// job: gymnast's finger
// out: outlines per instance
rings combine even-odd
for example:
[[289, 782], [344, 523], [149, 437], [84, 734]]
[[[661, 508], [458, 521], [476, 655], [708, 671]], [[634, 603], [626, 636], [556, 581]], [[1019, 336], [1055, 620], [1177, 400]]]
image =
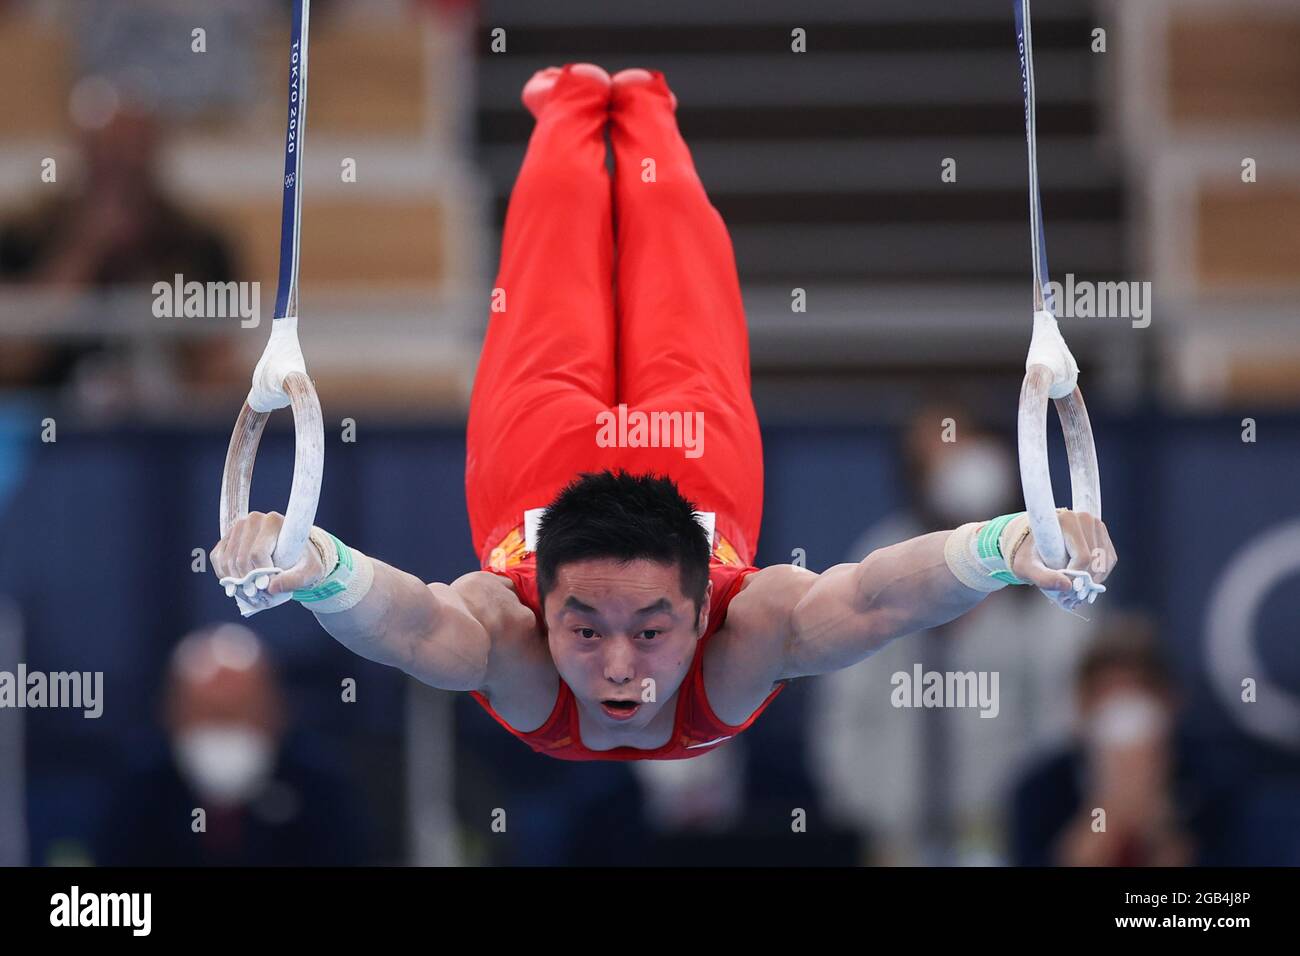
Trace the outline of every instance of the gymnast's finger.
[[1094, 519], [1096, 523], [1096, 542], [1093, 553], [1094, 559], [1090, 568], [1095, 581], [1101, 583], [1108, 577], [1118, 560], [1117, 552], [1104, 522], [1099, 519]]

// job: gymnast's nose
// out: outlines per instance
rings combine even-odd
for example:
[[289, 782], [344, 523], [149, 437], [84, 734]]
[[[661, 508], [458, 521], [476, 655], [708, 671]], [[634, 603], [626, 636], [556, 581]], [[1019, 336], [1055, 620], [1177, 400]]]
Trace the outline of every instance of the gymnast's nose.
[[604, 646], [604, 675], [607, 680], [622, 686], [633, 680], [635, 673], [635, 653], [631, 639], [625, 636], [620, 636], [606, 642]]

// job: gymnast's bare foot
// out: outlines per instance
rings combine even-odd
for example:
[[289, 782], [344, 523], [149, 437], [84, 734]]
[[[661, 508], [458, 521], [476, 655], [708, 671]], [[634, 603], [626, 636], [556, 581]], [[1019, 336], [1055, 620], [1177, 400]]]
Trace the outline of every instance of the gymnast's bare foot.
[[522, 101], [535, 118], [539, 117], [549, 99], [558, 80], [566, 68], [574, 75], [604, 87], [607, 94], [611, 83], [610, 75], [602, 68], [594, 64], [586, 63], [575, 63], [563, 68], [552, 66], [539, 71], [525, 84], [522, 94]]
[[[612, 98], [616, 102], [621, 91], [625, 92], [635, 87], [650, 86], [655, 85], [657, 77], [662, 75], [645, 69], [637, 68], [632, 68], [617, 72], [612, 79]], [[664, 83], [663, 88], [668, 93], [672, 109], [676, 111], [678, 99]]]

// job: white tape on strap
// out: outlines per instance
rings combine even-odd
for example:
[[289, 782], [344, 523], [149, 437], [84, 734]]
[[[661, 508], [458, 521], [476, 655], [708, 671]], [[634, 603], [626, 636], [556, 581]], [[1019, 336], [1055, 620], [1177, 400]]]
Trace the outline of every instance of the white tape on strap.
[[297, 316], [275, 318], [266, 347], [253, 373], [251, 386], [246, 402], [254, 411], [267, 413], [290, 405], [290, 398], [283, 385], [285, 379], [292, 371], [306, 375], [306, 368], [297, 333]]
[[1054, 399], [1061, 399], [1071, 394], [1076, 387], [1079, 371], [1076, 361], [1061, 334], [1057, 320], [1049, 311], [1037, 311], [1034, 316], [1034, 326], [1025, 366], [1027, 372], [1033, 365], [1042, 365], [1052, 372], [1052, 380], [1047, 394]]

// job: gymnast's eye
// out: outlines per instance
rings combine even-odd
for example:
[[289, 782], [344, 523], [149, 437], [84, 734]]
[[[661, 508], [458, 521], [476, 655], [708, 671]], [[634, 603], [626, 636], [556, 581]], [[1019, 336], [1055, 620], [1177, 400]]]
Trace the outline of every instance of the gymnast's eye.
[[596, 633], [592, 628], [578, 628], [573, 632], [581, 638], [585, 640], [595, 639]]
[[648, 640], [652, 640], [658, 636], [662, 631], [652, 629], [648, 629], [641, 632], [641, 636], [645, 637]]

